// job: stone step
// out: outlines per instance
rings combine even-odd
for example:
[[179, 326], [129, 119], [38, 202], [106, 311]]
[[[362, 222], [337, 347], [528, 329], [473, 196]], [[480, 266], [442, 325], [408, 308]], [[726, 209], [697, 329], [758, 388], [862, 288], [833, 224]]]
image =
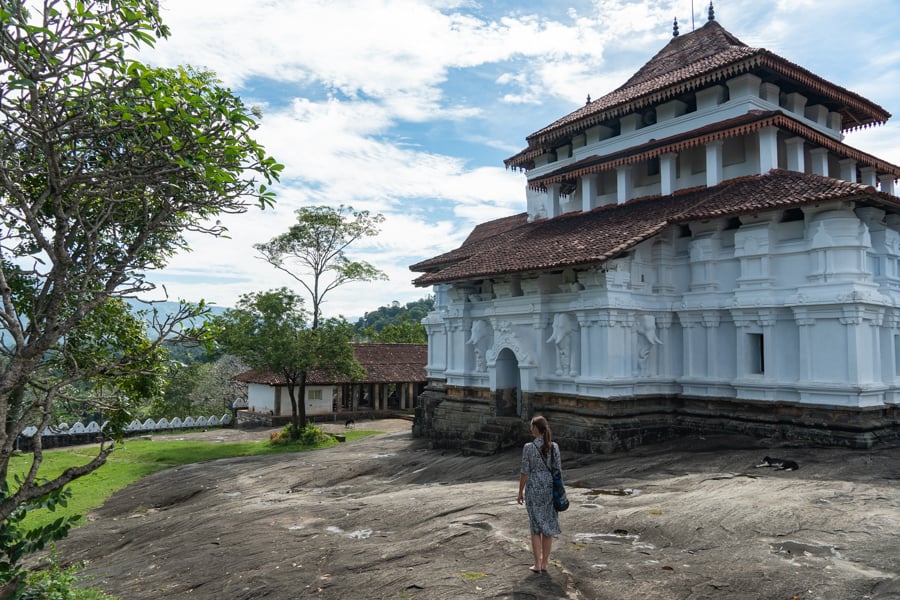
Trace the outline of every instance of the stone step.
[[502, 433], [492, 432], [488, 432], [483, 430], [479, 430], [473, 435], [473, 439], [478, 440], [500, 444], [499, 443], [502, 439]]
[[490, 441], [474, 439], [471, 439], [466, 442], [465, 446], [470, 449], [488, 451], [494, 452], [498, 449], [498, 445], [496, 441]]
[[488, 450], [477, 448], [471, 447], [467, 445], [462, 450], [462, 454], [465, 456], [469, 456], [488, 457], [496, 454], [496, 449], [492, 449]]
[[482, 426], [481, 432], [497, 434], [499, 437], [506, 433], [507, 428], [499, 424], [489, 423]]

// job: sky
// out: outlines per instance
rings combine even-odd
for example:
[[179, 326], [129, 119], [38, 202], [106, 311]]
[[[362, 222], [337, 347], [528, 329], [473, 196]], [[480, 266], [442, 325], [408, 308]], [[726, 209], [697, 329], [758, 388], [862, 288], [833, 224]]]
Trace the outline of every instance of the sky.
[[[394, 301], [404, 304], [427, 296], [432, 290], [413, 287], [410, 265], [458, 247], [478, 223], [525, 211], [525, 174], [505, 169], [503, 160], [524, 149], [526, 136], [583, 105], [588, 94], [595, 100], [621, 85], [671, 39], [673, 18], [683, 34], [706, 23], [709, 2], [684, 0], [480, 0], [161, 0], [162, 13], [172, 35], [141, 55], [142, 61], [161, 66], [189, 65], [212, 70], [245, 103], [263, 110], [256, 138], [284, 167], [275, 208], [222, 217], [229, 238], [187, 237], [191, 250], [175, 256], [166, 268], [148, 277], [173, 300], [207, 301], [223, 307], [234, 306], [241, 294], [287, 286], [301, 293], [298, 284], [260, 259], [253, 247], [289, 229], [300, 206], [348, 206], [385, 216], [379, 236], [358, 241], [347, 252], [351, 259], [368, 261], [386, 274], [388, 281], [347, 284], [324, 297], [323, 314], [354, 319]], [[765, 48], [873, 101], [897, 116], [885, 125], [847, 134], [847, 144], [900, 165], [900, 1], [882, 0], [719, 0], [714, 3], [716, 21], [748, 46]]]

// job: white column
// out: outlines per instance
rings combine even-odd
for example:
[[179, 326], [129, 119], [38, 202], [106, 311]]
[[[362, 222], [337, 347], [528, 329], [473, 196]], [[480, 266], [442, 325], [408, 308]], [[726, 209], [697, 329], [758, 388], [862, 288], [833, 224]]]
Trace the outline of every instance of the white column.
[[805, 117], [805, 109], [807, 101], [806, 97], [798, 93], [791, 93], [786, 96], [785, 103], [785, 107], [790, 111]]
[[852, 159], [844, 159], [839, 161], [840, 169], [840, 179], [853, 183], [857, 183], [857, 162]]
[[599, 125], [586, 130], [586, 146], [612, 137], [614, 131], [612, 128], [601, 125]]
[[586, 174], [581, 178], [582, 211], [585, 212], [592, 210], [594, 201], [597, 195], [597, 176], [593, 174]]
[[825, 176], [829, 176], [828, 161], [828, 150], [825, 148], [815, 148], [810, 150], [811, 166], [812, 173], [818, 175]]
[[686, 113], [688, 104], [679, 100], [671, 100], [671, 101], [658, 105], [656, 109], [657, 122], [660, 122], [673, 119]]
[[804, 146], [805, 140], [800, 137], [794, 137], [785, 140], [787, 151], [787, 169], [792, 171], [801, 172], [805, 172]]
[[829, 111], [824, 105], [813, 105], [805, 107], [805, 117], [823, 126], [828, 126], [828, 119]]
[[828, 116], [828, 127], [836, 132], [840, 133], [842, 130], [842, 114], [835, 112], [831, 112]]
[[885, 174], [878, 177], [881, 184], [881, 191], [888, 194], [896, 195], [895, 190], [895, 182], [893, 174]]
[[548, 199], [547, 206], [548, 218], [553, 218], [558, 217], [561, 211], [560, 206], [560, 184], [551, 184], [547, 190], [547, 195]]
[[780, 102], [780, 88], [775, 84], [766, 82], [768, 83], [762, 83], [760, 87], [760, 97], [768, 102], [778, 106]]
[[705, 89], [697, 91], [695, 95], [696, 99], [696, 104], [698, 112], [714, 108], [723, 102], [726, 90], [725, 86], [720, 85], [716, 85]]
[[777, 127], [771, 126], [759, 130], [758, 134], [759, 138], [759, 172], [763, 175], [778, 167]]
[[721, 183], [723, 176], [723, 140], [714, 140], [706, 143], [706, 171], [707, 187], [712, 187]]
[[633, 192], [632, 164], [617, 167], [617, 200], [618, 204], [623, 204], [632, 198]]
[[633, 132], [640, 128], [642, 121], [642, 116], [637, 113], [632, 113], [622, 117], [620, 120], [620, 133], [623, 135], [627, 133]]
[[735, 100], [742, 97], [751, 97], [760, 98], [760, 88], [762, 81], [761, 77], [748, 73], [744, 73], [725, 82], [729, 90], [729, 100]]
[[676, 180], [676, 175], [677, 153], [665, 153], [660, 156], [660, 169], [661, 195], [665, 196], [673, 194], [675, 190]]
[[876, 180], [877, 172], [874, 167], [865, 167], [860, 169], [861, 177], [861, 183], [868, 186], [877, 187], [877, 178]]

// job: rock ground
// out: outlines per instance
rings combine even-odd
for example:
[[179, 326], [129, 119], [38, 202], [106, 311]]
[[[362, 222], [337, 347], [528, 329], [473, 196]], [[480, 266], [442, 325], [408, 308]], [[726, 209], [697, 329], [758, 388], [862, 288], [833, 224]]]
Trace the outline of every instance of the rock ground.
[[[429, 450], [428, 441], [411, 438], [409, 421], [358, 423], [385, 433], [324, 450], [297, 454], [222, 460], [157, 472], [119, 492], [57, 547], [66, 561], [87, 561], [88, 583], [127, 600], [178, 598], [229, 600], [262, 598], [395, 599], [581, 599], [880, 600], [900, 598], [900, 493], [900, 446], [864, 450], [780, 447], [773, 441], [730, 436], [684, 439], [613, 455], [562, 454], [571, 507], [561, 518], [563, 533], [554, 546], [549, 574], [531, 574], [526, 510], [515, 502], [520, 454], [517, 448], [488, 458], [463, 457], [458, 451]], [[767, 454], [799, 461], [801, 469], [791, 472], [753, 468]], [[268, 436], [268, 431], [218, 431], [190, 435], [215, 441]]]

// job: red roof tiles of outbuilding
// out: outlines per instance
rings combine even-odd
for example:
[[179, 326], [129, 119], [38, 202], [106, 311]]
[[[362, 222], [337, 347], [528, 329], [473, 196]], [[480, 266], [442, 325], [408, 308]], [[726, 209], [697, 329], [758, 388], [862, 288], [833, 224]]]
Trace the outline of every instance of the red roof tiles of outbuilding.
[[[355, 357], [365, 371], [365, 378], [352, 383], [424, 383], [426, 379], [425, 365], [427, 364], [427, 344], [411, 344], [353, 343]], [[249, 383], [268, 385], [285, 385], [285, 380], [282, 375], [266, 371], [250, 370], [235, 376], [234, 380]], [[314, 370], [307, 374], [307, 385], [325, 385], [350, 382], [344, 379], [336, 380]]]

